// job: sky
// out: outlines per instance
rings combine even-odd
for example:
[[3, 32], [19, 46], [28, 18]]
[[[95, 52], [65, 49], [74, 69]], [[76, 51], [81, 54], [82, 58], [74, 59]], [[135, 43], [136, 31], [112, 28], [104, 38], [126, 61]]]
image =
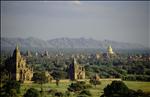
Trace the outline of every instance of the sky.
[[145, 46], [150, 46], [150, 3], [149, 1], [1, 1], [1, 37], [19, 37], [24, 38], [33, 37], [41, 39], [46, 40], [63, 37], [74, 38], [92, 38], [98, 40], [110, 40], [122, 42], [136, 43], [141, 44]]

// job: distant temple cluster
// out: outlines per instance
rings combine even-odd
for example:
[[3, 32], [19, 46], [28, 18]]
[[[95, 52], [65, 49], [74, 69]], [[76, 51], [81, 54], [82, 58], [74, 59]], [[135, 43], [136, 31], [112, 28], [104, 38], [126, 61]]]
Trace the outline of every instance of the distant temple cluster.
[[[10, 74], [11, 79], [15, 79], [14, 80], [25, 82], [23, 81], [31, 81], [33, 76], [34, 71], [33, 70], [33, 69], [29, 67], [26, 63], [26, 59], [22, 56], [21, 57], [20, 51], [18, 47], [19, 46], [17, 46], [13, 53], [12, 57], [8, 58], [6, 62], [6, 64], [7, 68], [10, 73], [9, 76]], [[79, 64], [76, 59], [75, 56], [72, 56], [72, 62], [69, 66], [69, 79], [72, 80], [76, 80], [85, 79], [85, 70], [84, 65]], [[113, 52], [113, 50], [111, 46], [108, 46], [107, 53], [106, 52], [106, 57], [112, 57], [117, 55]], [[42, 57], [44, 56], [50, 58], [49, 53], [48, 55], [48, 51], [45, 51], [43, 55], [42, 53]], [[27, 51], [27, 56], [25, 57], [32, 57], [32, 55], [30, 51]], [[96, 54], [96, 58], [99, 59], [101, 56], [98, 54]], [[48, 72], [45, 72], [46, 76], [50, 76]], [[38, 54], [36, 51], [35, 55], [38, 56]], [[82, 55], [81, 57], [83, 58], [86, 57]], [[62, 54], [61, 54], [62, 56], [64, 55]], [[78, 55], [77, 59], [79, 57]]]

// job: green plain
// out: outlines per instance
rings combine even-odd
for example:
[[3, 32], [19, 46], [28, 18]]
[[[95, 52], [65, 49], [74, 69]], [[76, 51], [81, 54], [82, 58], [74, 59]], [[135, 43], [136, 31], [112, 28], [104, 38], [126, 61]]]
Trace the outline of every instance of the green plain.
[[[124, 81], [124, 82], [128, 87], [129, 88], [135, 90], [141, 89], [142, 90], [145, 92], [150, 92], [150, 82], [146, 82], [134, 81]], [[43, 84], [43, 89], [46, 91], [50, 90], [51, 89], [57, 89], [55, 90], [65, 93], [63, 92], [67, 91], [68, 85], [72, 84], [70, 83], [72, 82], [63, 82], [59, 83], [59, 86], [56, 86], [56, 85], [54, 82], [52, 83]], [[100, 97], [101, 94], [102, 96], [103, 92], [104, 87], [105, 87], [113, 81], [106, 80], [108, 81], [103, 81], [105, 80], [101, 81], [101, 85], [97, 85], [96, 88], [94, 85], [93, 87], [89, 89], [92, 94], [92, 97]], [[33, 83], [31, 84], [22, 84], [21, 87], [21, 95], [23, 95], [26, 91], [28, 88], [32, 87], [37, 89], [40, 90], [40, 85], [38, 84]], [[45, 92], [46, 97], [52, 97], [51, 95], [46, 92]], [[72, 93], [70, 97], [76, 97], [76, 95]]]

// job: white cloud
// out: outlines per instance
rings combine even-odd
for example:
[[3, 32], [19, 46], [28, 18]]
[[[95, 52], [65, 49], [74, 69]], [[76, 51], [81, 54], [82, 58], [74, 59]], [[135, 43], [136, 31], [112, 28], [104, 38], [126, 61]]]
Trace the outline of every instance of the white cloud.
[[81, 5], [81, 2], [78, 0], [72, 1], [72, 3], [76, 5]]

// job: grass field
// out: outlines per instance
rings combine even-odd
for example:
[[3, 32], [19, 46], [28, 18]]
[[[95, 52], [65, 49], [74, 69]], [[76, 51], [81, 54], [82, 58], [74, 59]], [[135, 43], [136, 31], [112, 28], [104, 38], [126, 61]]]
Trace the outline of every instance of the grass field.
[[[136, 90], [140, 89], [146, 92], [150, 92], [150, 82], [146, 82], [132, 81], [124, 81], [125, 84], [131, 89]], [[72, 82], [63, 82], [59, 83], [59, 87], [58, 85], [57, 87], [55, 83], [48, 83], [43, 85], [44, 90], [46, 91], [52, 89], [58, 89], [56, 90], [63, 92], [63, 93], [68, 90], [67, 89], [68, 85]], [[113, 81], [108, 80], [106, 81], [102, 80], [101, 82], [103, 83], [101, 85], [97, 85], [95, 88], [94, 86], [90, 89], [89, 89], [92, 94], [92, 97], [101, 97], [99, 96], [103, 94], [103, 90], [106, 85], [107, 87], [107, 84], [109, 84]], [[21, 94], [24, 94], [27, 89], [31, 87], [35, 88], [39, 90], [40, 90], [40, 85], [38, 84], [32, 83], [34, 84], [22, 84], [21, 87]], [[51, 97], [49, 94], [45, 93], [46, 97]], [[75, 95], [73, 96], [73, 95], [70, 97], [76, 97]]]

